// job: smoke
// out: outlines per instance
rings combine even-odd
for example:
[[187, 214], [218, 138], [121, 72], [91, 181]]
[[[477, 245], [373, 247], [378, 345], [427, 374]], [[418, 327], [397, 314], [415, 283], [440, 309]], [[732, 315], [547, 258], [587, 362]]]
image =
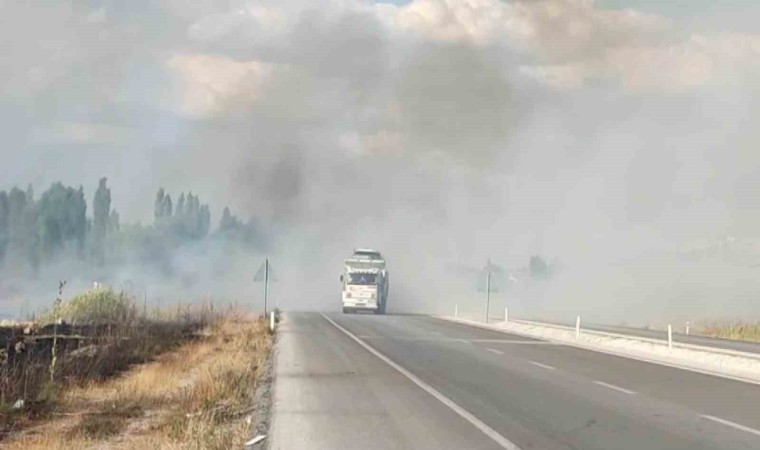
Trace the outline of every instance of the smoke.
[[[228, 205], [274, 230], [272, 263], [279, 276], [271, 294], [289, 309], [337, 309], [341, 261], [357, 246], [376, 247], [387, 255], [392, 279], [391, 310], [437, 312], [482, 308], [483, 295], [475, 290], [476, 273], [488, 257], [516, 272], [535, 254], [562, 262], [562, 269], [550, 282], [503, 289], [494, 299], [496, 306], [517, 305], [525, 315], [593, 315], [600, 320], [650, 321], [691, 316], [727, 317], [756, 315], [749, 300], [760, 291], [747, 264], [721, 259], [695, 263], [674, 256], [675, 249], [694, 241], [734, 236], [748, 243], [760, 223], [757, 133], [760, 37], [735, 24], [759, 13], [755, 7], [722, 15], [714, 22], [692, 10], [643, 11], [635, 1], [625, 10], [590, 0], [419, 0], [398, 4], [355, 0], [283, 1], [180, 2], [167, 0], [159, 5], [141, 2], [5, 3], [0, 39], [12, 69], [0, 76], [0, 118], [9, 124], [0, 172], [4, 184], [43, 185], [59, 179], [92, 192], [99, 176], [109, 176], [115, 206], [126, 220], [148, 220], [155, 189], [192, 190], [216, 205]], [[264, 256], [196, 249], [177, 259], [210, 293], [220, 290], [259, 302], [250, 279]]]

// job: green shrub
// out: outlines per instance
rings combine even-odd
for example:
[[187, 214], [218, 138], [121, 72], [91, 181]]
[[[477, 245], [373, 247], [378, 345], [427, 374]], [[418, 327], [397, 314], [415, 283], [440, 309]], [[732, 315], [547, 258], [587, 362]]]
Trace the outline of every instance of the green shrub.
[[[57, 317], [62, 319], [69, 323], [78, 324], [82, 324], [91, 323], [95, 324], [108, 323], [116, 323], [124, 321], [129, 315], [132, 305], [131, 301], [122, 293], [118, 294], [110, 289], [97, 289], [78, 295], [67, 301], [61, 304], [58, 310]], [[54, 320], [56, 315], [54, 312], [50, 312], [48, 319]]]

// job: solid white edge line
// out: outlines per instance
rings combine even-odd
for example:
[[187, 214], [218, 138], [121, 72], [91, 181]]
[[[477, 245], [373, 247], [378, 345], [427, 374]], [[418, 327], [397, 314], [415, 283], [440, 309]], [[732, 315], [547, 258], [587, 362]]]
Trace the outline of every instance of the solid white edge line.
[[739, 424], [723, 419], [714, 416], [708, 415], [701, 415], [702, 418], [718, 423], [725, 425], [729, 427], [749, 433], [760, 437], [760, 430], [755, 429]]
[[391, 360], [368, 344], [363, 341], [322, 313], [322, 317], [351, 339], [360, 345], [372, 354], [387, 364], [432, 396], [438, 400], [454, 412], [469, 422], [503, 448], [507, 450], [520, 450], [520, 448], [515, 444], [447, 397], [432, 387], [410, 372]]
[[542, 337], [538, 337], [519, 331], [496, 328], [469, 321], [465, 321], [444, 316], [429, 316], [437, 319], [459, 324], [488, 330], [502, 333], [528, 337], [542, 340], [580, 349], [638, 361], [677, 369], [730, 380], [755, 385], [760, 385], [760, 380], [756, 380], [739, 376], [694, 367], [660, 360], [643, 356], [629, 354], [608, 349], [603, 349], [575, 343]]
[[534, 361], [528, 361], [530, 364], [550, 370], [555, 370], [555, 367], [538, 362]]
[[490, 348], [486, 348], [487, 351], [500, 355], [503, 355], [504, 353], [498, 350]]
[[636, 392], [617, 386], [607, 383], [600, 381], [594, 381], [595, 384], [614, 390], [620, 392], [630, 395], [636, 394]]

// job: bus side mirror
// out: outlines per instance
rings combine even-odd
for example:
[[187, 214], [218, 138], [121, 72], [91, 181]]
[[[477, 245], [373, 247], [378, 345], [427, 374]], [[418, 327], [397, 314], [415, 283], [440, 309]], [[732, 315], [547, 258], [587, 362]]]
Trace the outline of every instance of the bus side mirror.
[[340, 281], [343, 282], [344, 280], [344, 276], [342, 275], [340, 275]]

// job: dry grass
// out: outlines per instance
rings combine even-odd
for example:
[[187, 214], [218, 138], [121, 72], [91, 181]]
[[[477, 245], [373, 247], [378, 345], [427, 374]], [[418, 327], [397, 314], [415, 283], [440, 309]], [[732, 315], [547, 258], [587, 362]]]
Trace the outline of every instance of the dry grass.
[[[167, 312], [157, 311], [156, 317], [148, 317], [146, 309], [140, 317], [135, 300], [122, 293], [117, 293], [110, 289], [97, 289], [79, 294], [64, 302], [60, 302], [62, 283], [53, 309], [39, 321], [28, 324], [28, 328], [14, 327], [0, 327], [0, 440], [48, 412], [58, 404], [61, 387], [102, 381], [128, 369], [134, 364], [143, 363], [192, 339], [196, 332], [215, 318], [213, 303], [202, 303], [177, 307], [177, 314], [169, 316]], [[23, 400], [25, 407], [21, 412], [12, 407], [19, 400]], [[59, 323], [58, 319], [65, 319], [64, 323]]]
[[121, 378], [87, 386], [72, 388], [64, 393], [62, 416], [8, 443], [8, 449], [131, 448], [180, 449], [228, 449], [242, 446], [252, 430], [245, 419], [251, 414], [253, 393], [265, 366], [272, 340], [265, 320], [239, 318], [223, 320], [206, 328], [203, 339], [186, 344], [174, 352], [163, 355], [154, 362], [138, 366]]
[[700, 329], [701, 333], [708, 336], [728, 339], [760, 342], [760, 323], [726, 322], [720, 323], [710, 323], [705, 325]]
[[[8, 435], [32, 425], [61, 406], [61, 395], [73, 386], [92, 385], [113, 377], [135, 365], [149, 361], [157, 355], [171, 350], [195, 338], [195, 330], [200, 328], [200, 323], [154, 323], [135, 326], [121, 324], [115, 327], [82, 329], [89, 332], [83, 340], [72, 340], [58, 339], [58, 355], [54, 381], [50, 381], [51, 348], [52, 340], [46, 337], [38, 340], [27, 338], [25, 351], [11, 355], [0, 362], [0, 442]], [[26, 406], [21, 410], [15, 410], [10, 406], [18, 399], [22, 399]]]

